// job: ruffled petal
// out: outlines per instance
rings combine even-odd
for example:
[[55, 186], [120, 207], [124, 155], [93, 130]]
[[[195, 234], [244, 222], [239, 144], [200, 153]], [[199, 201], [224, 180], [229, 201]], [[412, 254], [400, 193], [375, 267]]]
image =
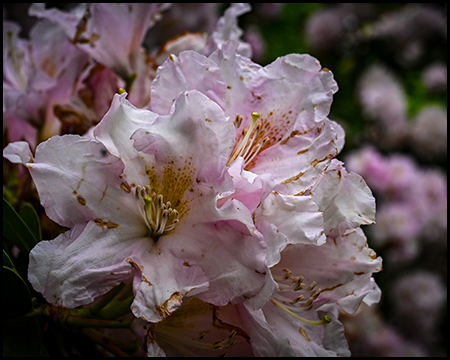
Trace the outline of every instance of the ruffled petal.
[[366, 184], [362, 177], [355, 173], [348, 172], [340, 165], [332, 165], [330, 169], [322, 173], [316, 184], [311, 190], [313, 199], [317, 204], [324, 215], [325, 227], [325, 235], [338, 236], [345, 233], [349, 229], [355, 228], [363, 224], [368, 225], [375, 221], [375, 200], [369, 188]]
[[34, 289], [42, 293], [47, 301], [58, 306], [63, 306], [71, 308], [91, 303], [97, 297], [106, 293], [113, 287], [130, 277], [133, 267], [125, 260], [135, 252], [139, 252], [147, 239], [128, 238], [117, 228], [106, 228], [92, 221], [86, 224], [77, 224], [70, 230], [49, 241], [41, 241], [31, 250], [28, 274], [28, 278]]
[[32, 158], [32, 154], [28, 142], [22, 141], [17, 141], [19, 142], [10, 143], [4, 148], [3, 153], [3, 157], [9, 160], [10, 162], [20, 164], [26, 165], [26, 164], [31, 162]]
[[273, 191], [262, 203], [256, 213], [256, 221], [266, 221], [273, 224], [289, 239], [289, 243], [294, 244], [314, 244], [319, 245], [325, 243], [325, 237], [323, 233], [323, 217], [319, 209], [310, 196], [301, 196], [283, 195]]
[[113, 100], [110, 108], [102, 120], [93, 131], [94, 137], [102, 143], [111, 154], [121, 159], [124, 165], [123, 178], [131, 188], [132, 184], [135, 186], [141, 184], [147, 178], [145, 166], [148, 163], [153, 161], [153, 158], [137, 152], [134, 146], [134, 142], [130, 136], [138, 129], [146, 129], [150, 127], [156, 119], [158, 115], [150, 111], [134, 107], [130, 102], [126, 100], [126, 94], [120, 95], [116, 94]]
[[140, 217], [133, 195], [129, 194], [131, 190], [119, 178], [123, 168], [123, 163], [117, 158], [111, 155], [103, 145], [97, 141], [75, 135], [66, 135], [64, 136], [55, 136], [38, 146], [33, 163], [27, 164], [37, 188], [41, 202], [50, 218], [62, 226], [71, 227], [77, 224], [92, 220], [105, 225], [118, 227], [119, 225], [129, 227], [132, 234], [145, 234], [144, 223]]
[[373, 250], [368, 247], [366, 238], [362, 229], [358, 228], [338, 238], [328, 238], [326, 243], [320, 246], [306, 245], [289, 246], [282, 252], [281, 261], [276, 267], [289, 269], [296, 276], [304, 276], [303, 282], [307, 285], [313, 282], [317, 283], [314, 289], [321, 289], [320, 294], [314, 303], [315, 308], [325, 303], [338, 303], [346, 312], [354, 312], [366, 296], [376, 290], [376, 287], [371, 279], [373, 273], [382, 270], [382, 261]]

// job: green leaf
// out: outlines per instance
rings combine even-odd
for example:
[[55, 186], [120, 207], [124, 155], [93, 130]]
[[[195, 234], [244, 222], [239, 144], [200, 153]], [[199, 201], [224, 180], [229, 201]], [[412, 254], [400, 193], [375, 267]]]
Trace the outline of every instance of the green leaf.
[[41, 330], [36, 318], [32, 317], [24, 317], [20, 318], [3, 321], [3, 357], [39, 357], [43, 348], [43, 342]]
[[15, 271], [15, 267], [12, 261], [9, 256], [3, 248], [3, 266]]
[[2, 294], [3, 298], [2, 309], [2, 318], [3, 320], [7, 319], [18, 318], [32, 311], [32, 302], [30, 292], [26, 284], [16, 271], [5, 266], [3, 266], [3, 284]]
[[8, 239], [22, 251], [27, 254], [28, 254], [33, 247], [37, 244], [38, 240], [25, 222], [18, 214], [10, 204], [3, 197], [3, 235]]
[[33, 206], [29, 203], [26, 202], [22, 204], [22, 205], [19, 212], [20, 215], [31, 231], [38, 242], [42, 240], [40, 221], [37, 213]]

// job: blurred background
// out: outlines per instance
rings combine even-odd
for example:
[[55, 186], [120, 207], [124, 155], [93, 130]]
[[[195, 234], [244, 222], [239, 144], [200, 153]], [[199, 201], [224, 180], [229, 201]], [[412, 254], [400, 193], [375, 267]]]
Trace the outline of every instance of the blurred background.
[[[239, 25], [244, 31], [243, 40], [252, 45], [254, 61], [265, 65], [284, 55], [292, 53], [307, 53], [317, 58], [323, 66], [332, 71], [339, 86], [329, 117], [343, 126], [346, 133], [346, 145], [338, 158], [344, 162], [347, 169], [361, 174], [372, 190], [377, 202], [377, 223], [364, 228], [370, 245], [384, 260], [383, 271], [374, 276], [383, 293], [382, 300], [377, 306], [363, 307], [353, 316], [341, 314], [353, 356], [446, 356], [448, 335], [447, 312], [447, 3], [368, 3], [314, 4], [254, 3], [252, 11], [239, 17]], [[185, 30], [211, 32], [217, 21], [229, 4], [175, 4], [151, 31], [144, 44], [147, 49], [160, 47], [164, 42]], [[4, 5], [3, 18], [16, 21], [22, 25], [21, 36], [25, 38], [36, 19], [27, 16], [27, 3], [8, 3]], [[47, 4], [48, 7], [69, 8], [71, 4]]]

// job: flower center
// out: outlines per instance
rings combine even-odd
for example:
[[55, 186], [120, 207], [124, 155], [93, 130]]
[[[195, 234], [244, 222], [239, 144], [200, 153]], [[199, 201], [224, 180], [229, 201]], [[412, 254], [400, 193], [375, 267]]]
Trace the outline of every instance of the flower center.
[[174, 229], [179, 220], [179, 214], [177, 210], [172, 208], [171, 204], [168, 200], [165, 204], [163, 196], [164, 195], [158, 194], [152, 190], [150, 186], [140, 187], [142, 186], [136, 186], [136, 198], [138, 202], [139, 210], [150, 231], [151, 237], [156, 240], [162, 235], [167, 232]]
[[[252, 118], [252, 122], [248, 128], [242, 128], [241, 135], [234, 148], [227, 164], [227, 167], [236, 160], [239, 156], [243, 157], [246, 164], [249, 164], [254, 158], [269, 141], [269, 137], [267, 136], [262, 139], [260, 135], [261, 129], [261, 123], [259, 120], [261, 114], [255, 112], [251, 113]], [[238, 114], [233, 122], [237, 130], [240, 128], [243, 120], [242, 116]]]
[[239, 333], [240, 329], [230, 324], [223, 324], [218, 317], [217, 308], [194, 297], [190, 297], [177, 309], [169, 316], [155, 325], [153, 332], [154, 338], [159, 343], [162, 348], [165, 343], [177, 350], [181, 355], [188, 356], [225, 356], [229, 350], [240, 342], [239, 337], [243, 335]]
[[309, 320], [297, 314], [312, 308], [314, 302], [318, 297], [322, 290], [316, 288], [317, 283], [313, 281], [307, 286], [304, 282], [304, 276], [293, 276], [292, 272], [287, 268], [282, 269], [283, 275], [272, 274], [274, 279], [279, 284], [279, 290], [270, 301], [274, 304], [292, 316], [301, 321], [313, 325], [323, 325], [331, 322], [331, 318], [326, 314], [321, 320], [317, 321]]

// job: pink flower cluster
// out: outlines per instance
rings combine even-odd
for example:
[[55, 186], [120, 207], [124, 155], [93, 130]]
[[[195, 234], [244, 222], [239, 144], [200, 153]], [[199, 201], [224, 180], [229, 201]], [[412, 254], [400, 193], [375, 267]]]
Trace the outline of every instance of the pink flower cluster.
[[[149, 355], [207, 355], [214, 354], [273, 356], [310, 356], [349, 355], [344, 329], [338, 318], [338, 309], [353, 314], [363, 302], [369, 305], [379, 301], [380, 292], [371, 275], [381, 270], [381, 259], [370, 249], [360, 225], [374, 222], [375, 202], [370, 190], [360, 175], [348, 171], [336, 157], [344, 145], [344, 129], [327, 117], [337, 85], [331, 72], [309, 55], [288, 54], [263, 67], [249, 59], [246, 44], [236, 40], [241, 36], [235, 19], [247, 6], [234, 4], [218, 23], [218, 29], [202, 49], [173, 52], [158, 68], [148, 63], [140, 48], [143, 34], [161, 15], [162, 8], [154, 4], [96, 4], [77, 7], [73, 13], [62, 14], [33, 5], [32, 12], [54, 22], [60, 29], [71, 51], [96, 62], [85, 62], [84, 74], [99, 75], [95, 79], [97, 97], [91, 98], [98, 119], [84, 136], [76, 134], [55, 135], [38, 145], [33, 156], [27, 142], [13, 142], [4, 149], [4, 156], [12, 162], [24, 164], [30, 172], [47, 215], [58, 224], [70, 229], [52, 240], [39, 242], [30, 254], [28, 280], [51, 304], [71, 308], [89, 304], [122, 282], [132, 285], [134, 298], [130, 308], [136, 319], [133, 329]], [[68, 71], [52, 72], [49, 90], [67, 84]], [[63, 99], [69, 104], [80, 104], [83, 86], [91, 77], [75, 83], [79, 90]], [[110, 80], [120, 78], [127, 91], [111, 95], [118, 83]], [[10, 50], [11, 73], [20, 74], [16, 59]], [[45, 109], [55, 103], [48, 93]], [[113, 100], [106, 110], [101, 97]], [[29, 88], [17, 90], [17, 96], [25, 96]]]
[[405, 155], [396, 154], [385, 157], [372, 147], [367, 147], [350, 154], [347, 160], [348, 168], [361, 174], [376, 194], [379, 202], [376, 223], [368, 229], [375, 244], [381, 248], [385, 248], [386, 257], [394, 264], [409, 262], [418, 255], [423, 241], [430, 242], [446, 242], [447, 220], [447, 178], [440, 170], [426, 170], [417, 165], [412, 158]]

